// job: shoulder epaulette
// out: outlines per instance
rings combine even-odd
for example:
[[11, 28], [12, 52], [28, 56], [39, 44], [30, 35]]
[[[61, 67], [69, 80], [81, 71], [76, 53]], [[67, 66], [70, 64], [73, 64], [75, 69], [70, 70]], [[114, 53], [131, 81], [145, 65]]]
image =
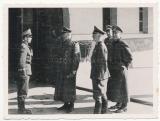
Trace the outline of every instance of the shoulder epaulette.
[[26, 44], [22, 43], [21, 46], [22, 48], [26, 48], [28, 46]]
[[75, 41], [71, 41], [70, 44], [72, 46], [74, 46], [79, 43]]
[[120, 42], [121, 44], [127, 47], [129, 47], [127, 43], [126, 41], [125, 43], [125, 41], [121, 39]]

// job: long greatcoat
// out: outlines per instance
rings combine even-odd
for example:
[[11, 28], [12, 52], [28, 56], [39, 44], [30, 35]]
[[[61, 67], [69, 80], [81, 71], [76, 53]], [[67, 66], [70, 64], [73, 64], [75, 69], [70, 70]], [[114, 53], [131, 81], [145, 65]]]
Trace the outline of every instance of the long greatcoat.
[[77, 71], [79, 66], [80, 56], [80, 50], [78, 42], [72, 42], [70, 39], [68, 42], [64, 43], [63, 42], [59, 52], [58, 61], [58, 76], [57, 76], [55, 89], [54, 100], [58, 101], [67, 102], [74, 102], [76, 99], [76, 74], [73, 75], [75, 76], [71, 78], [67, 78], [67, 74], [68, 76], [69, 74]]
[[113, 41], [112, 46], [110, 46], [109, 53], [110, 53], [108, 59], [108, 63], [109, 71], [111, 76], [108, 81], [107, 90], [107, 95], [108, 99], [114, 102], [120, 102], [125, 103], [129, 102], [128, 84], [127, 83], [127, 74], [129, 63], [131, 63], [132, 59], [132, 56], [129, 47], [123, 40], [120, 39], [116, 41]]

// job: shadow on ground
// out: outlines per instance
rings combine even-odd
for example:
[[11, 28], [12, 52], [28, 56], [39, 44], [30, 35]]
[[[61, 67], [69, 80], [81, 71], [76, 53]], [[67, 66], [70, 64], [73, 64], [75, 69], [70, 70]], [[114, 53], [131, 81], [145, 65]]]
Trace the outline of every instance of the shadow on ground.
[[[39, 114], [37, 115], [42, 114], [64, 114], [67, 112], [65, 111], [58, 111], [57, 108], [58, 107], [62, 105], [63, 103], [59, 101], [54, 101], [53, 99], [53, 95], [49, 94], [44, 94], [46, 95], [33, 95], [26, 99], [26, 105], [28, 105], [34, 108], [26, 108], [31, 110], [33, 114]], [[92, 95], [77, 95], [77, 99], [75, 103], [75, 107], [76, 107], [76, 105], [80, 107], [74, 108], [76, 109], [70, 114], [91, 114], [94, 112], [90, 112], [94, 110], [94, 107], [89, 107], [88, 105], [88, 107], [84, 107], [84, 105], [86, 106], [86, 102], [87, 104], [91, 103], [95, 103], [94, 102]], [[14, 102], [8, 102], [9, 106], [17, 106], [17, 102], [15, 99], [17, 98], [13, 98], [10, 100], [15, 100]], [[9, 109], [9, 114], [17, 114], [17, 109]], [[44, 105], [49, 106], [44, 108]], [[40, 105], [41, 107], [37, 107], [38, 104], [38, 106]], [[30, 100], [34, 100], [35, 101], [30, 101]]]
[[[30, 110], [31, 110], [32, 114], [37, 115], [35, 114], [39, 115], [54, 114], [67, 114], [67, 112], [65, 111], [58, 111], [57, 108], [53, 107], [54, 108], [29, 108], [31, 109], [27, 108]], [[94, 107], [84, 107], [86, 108], [83, 107], [81, 108], [75, 108], [73, 112], [69, 113], [72, 114], [93, 114]], [[17, 109], [9, 109], [9, 114], [15, 114], [13, 115], [18, 114], [17, 111]]]
[[[38, 87], [54, 87], [54, 85], [50, 83], [41, 83], [33, 81], [30, 81], [29, 84], [29, 89], [35, 88]], [[11, 81], [10, 79], [8, 86], [8, 94], [12, 93], [17, 92], [16, 81]]]
[[[26, 104], [30, 105], [35, 104], [33, 105], [41, 104], [45, 105], [58, 104], [62, 104], [62, 102], [58, 101], [54, 101], [53, 99], [53, 95], [49, 94], [50, 95], [47, 94], [45, 95], [34, 95], [27, 98], [26, 99]], [[94, 102], [93, 97], [92, 99], [92, 95], [77, 95], [77, 98], [76, 103], [87, 103]], [[17, 101], [15, 102], [10, 102], [7, 104], [12, 105], [17, 105]], [[11, 100], [15, 100], [18, 98], [11, 98], [13, 99], [8, 99]], [[34, 99], [34, 101], [29, 101], [30, 99]], [[88, 98], [90, 99], [87, 99]], [[38, 101], [35, 101], [36, 100]]]

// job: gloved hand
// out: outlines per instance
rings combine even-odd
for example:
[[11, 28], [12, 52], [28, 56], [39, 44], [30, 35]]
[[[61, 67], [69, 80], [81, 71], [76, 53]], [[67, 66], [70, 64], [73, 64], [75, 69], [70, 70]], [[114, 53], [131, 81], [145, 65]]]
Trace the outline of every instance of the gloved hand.
[[18, 69], [19, 74], [22, 75], [26, 75], [26, 69], [24, 68], [20, 69]]
[[71, 78], [75, 76], [76, 72], [76, 70], [72, 71], [68, 76], [67, 74], [67, 78]]
[[67, 78], [71, 78], [75, 76], [74, 75], [73, 73], [69, 73], [71, 74], [67, 75]]

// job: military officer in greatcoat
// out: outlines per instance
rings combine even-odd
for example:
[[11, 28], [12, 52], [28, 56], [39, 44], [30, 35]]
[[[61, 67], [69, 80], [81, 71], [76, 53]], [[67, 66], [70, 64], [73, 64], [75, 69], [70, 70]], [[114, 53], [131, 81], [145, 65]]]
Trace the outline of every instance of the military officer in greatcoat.
[[112, 26], [110, 25], [106, 25], [105, 31], [107, 35], [107, 37], [104, 42], [107, 42], [108, 39], [109, 41], [112, 37]]
[[93, 89], [93, 97], [95, 101], [94, 115], [95, 114], [104, 114], [109, 113], [108, 108], [108, 102], [106, 94], [107, 82], [110, 75], [108, 70], [107, 57], [108, 52], [106, 47], [104, 43], [104, 39], [105, 32], [101, 30], [96, 27], [94, 27], [94, 30], [92, 34], [93, 34], [93, 38], [96, 43], [91, 59], [91, 73], [90, 78], [92, 79]]
[[18, 71], [19, 79], [17, 81], [17, 86], [18, 90], [17, 94], [18, 108], [18, 113], [21, 114], [31, 114], [31, 111], [30, 110], [26, 110], [25, 107], [25, 99], [27, 95], [29, 87], [29, 81], [30, 77], [32, 74], [31, 68], [31, 64], [33, 53], [32, 49], [31, 48], [28, 44], [31, 43], [32, 38], [32, 34], [30, 29], [27, 30], [22, 33], [22, 40], [23, 38], [19, 53], [19, 58]]
[[76, 99], [76, 76], [79, 65], [80, 59], [80, 50], [79, 43], [71, 40], [71, 31], [69, 28], [65, 27], [63, 27], [62, 34], [60, 38], [58, 38], [60, 42], [61, 40], [62, 42], [62, 44], [59, 51], [58, 58], [58, 75], [56, 81], [55, 89], [54, 100], [64, 102], [64, 105], [61, 107], [57, 109], [59, 110], [66, 110], [68, 114], [74, 110], [74, 103]]
[[111, 53], [110, 53], [108, 61], [108, 65], [111, 77], [108, 81], [107, 92], [108, 101], [109, 100], [113, 101], [111, 102], [116, 102], [118, 103], [114, 106], [110, 107], [110, 109], [115, 109], [117, 114], [118, 113], [119, 113], [127, 111], [127, 104], [129, 101], [128, 87], [127, 80], [127, 75], [129, 64], [130, 64], [132, 60], [132, 55], [129, 46], [122, 40], [121, 35], [122, 31], [121, 28], [115, 25], [113, 27], [112, 25], [113, 36], [113, 40], [112, 47], [110, 48]]

